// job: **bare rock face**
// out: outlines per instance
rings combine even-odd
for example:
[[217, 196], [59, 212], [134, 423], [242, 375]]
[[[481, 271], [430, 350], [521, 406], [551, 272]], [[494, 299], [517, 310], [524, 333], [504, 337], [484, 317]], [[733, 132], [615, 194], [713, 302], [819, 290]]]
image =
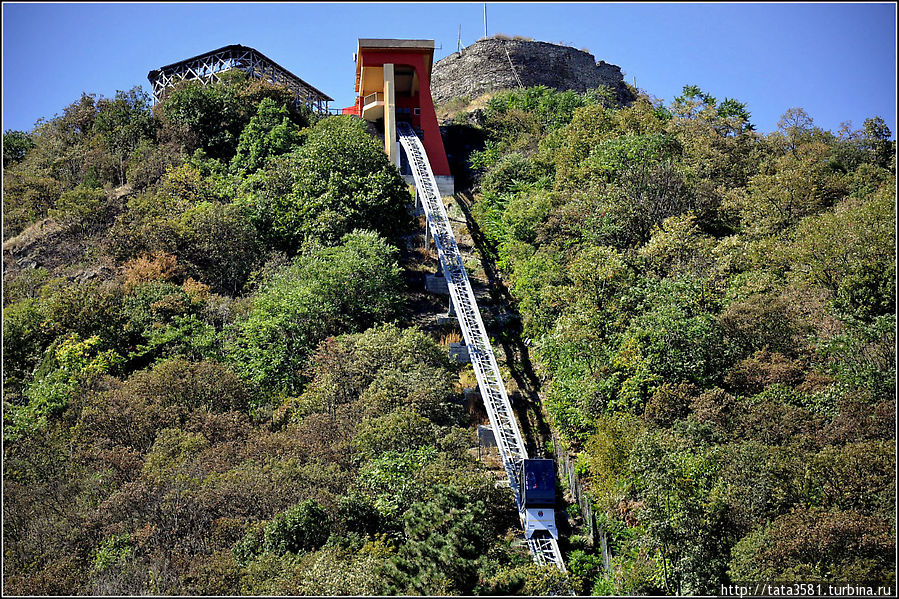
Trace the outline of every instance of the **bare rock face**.
[[458, 53], [454, 53], [435, 63], [431, 79], [431, 93], [435, 103], [442, 103], [456, 97], [467, 96], [472, 99], [492, 90], [542, 85], [559, 90], [572, 90], [581, 92], [601, 86], [608, 86], [615, 90], [619, 104], [627, 104], [634, 100], [634, 96], [624, 83], [620, 67], [602, 61], [596, 62], [590, 53], [570, 47], [545, 42], [488, 38], [474, 43]]

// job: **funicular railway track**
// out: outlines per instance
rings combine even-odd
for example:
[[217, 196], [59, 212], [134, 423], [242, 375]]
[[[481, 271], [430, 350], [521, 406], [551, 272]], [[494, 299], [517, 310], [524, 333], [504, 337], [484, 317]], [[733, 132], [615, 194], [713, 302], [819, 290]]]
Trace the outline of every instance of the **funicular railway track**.
[[[439, 263], [447, 283], [450, 295], [471, 360], [488, 416], [523, 526], [530, 533], [527, 524], [533, 510], [527, 510], [521, 488], [522, 466], [528, 458], [527, 451], [514, 415], [473, 291], [429, 162], [421, 141], [408, 123], [399, 122], [396, 126], [398, 140], [406, 153], [416, 185], [418, 198], [424, 210], [428, 227], [437, 248]], [[529, 549], [536, 564], [553, 564], [561, 570], [566, 571], [557, 540], [546, 530], [537, 530], [526, 536]]]

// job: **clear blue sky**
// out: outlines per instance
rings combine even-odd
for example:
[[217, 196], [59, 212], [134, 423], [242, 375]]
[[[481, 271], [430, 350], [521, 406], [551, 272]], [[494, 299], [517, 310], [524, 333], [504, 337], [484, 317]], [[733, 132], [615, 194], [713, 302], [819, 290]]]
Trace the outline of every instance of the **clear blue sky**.
[[[747, 104], [758, 131], [773, 131], [781, 114], [793, 106], [805, 109], [819, 127], [836, 131], [845, 120], [860, 128], [865, 117], [882, 116], [896, 137], [896, 7], [889, 3], [520, 3], [487, 3], [487, 34], [519, 35], [588, 49], [597, 58], [621, 66], [629, 82], [668, 103], [687, 84], [695, 84], [720, 99], [731, 96]], [[353, 55], [358, 37], [435, 39], [437, 60], [455, 51], [460, 24], [463, 47], [484, 36], [484, 3], [465, 3], [3, 3], [3, 129], [31, 130], [37, 119], [52, 117], [85, 92], [109, 96], [137, 85], [150, 89], [146, 77], [150, 70], [230, 43], [252, 46], [334, 98], [333, 108], [353, 103]]]

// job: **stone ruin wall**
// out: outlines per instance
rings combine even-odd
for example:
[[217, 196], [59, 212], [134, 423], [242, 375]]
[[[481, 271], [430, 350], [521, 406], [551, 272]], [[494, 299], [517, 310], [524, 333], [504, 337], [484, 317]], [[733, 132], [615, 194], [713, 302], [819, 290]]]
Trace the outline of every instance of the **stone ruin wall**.
[[559, 90], [571, 90], [582, 92], [603, 85], [615, 89], [619, 104], [628, 104], [636, 98], [624, 83], [620, 67], [602, 61], [596, 62], [591, 53], [570, 47], [545, 42], [488, 38], [476, 42], [459, 53], [454, 53], [435, 63], [431, 79], [431, 91], [434, 102], [440, 104], [453, 98], [467, 96], [470, 100], [492, 90], [519, 87], [519, 79], [522, 87], [542, 85]]

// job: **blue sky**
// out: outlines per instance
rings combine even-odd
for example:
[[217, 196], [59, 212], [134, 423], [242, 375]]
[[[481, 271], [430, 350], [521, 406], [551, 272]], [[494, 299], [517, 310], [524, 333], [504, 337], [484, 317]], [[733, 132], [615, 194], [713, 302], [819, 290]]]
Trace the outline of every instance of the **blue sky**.
[[[893, 3], [487, 3], [487, 32], [521, 36], [588, 49], [596, 58], [621, 66], [629, 82], [668, 104], [685, 84], [695, 84], [718, 98], [733, 97], [747, 104], [758, 131], [774, 130], [779, 117], [790, 107], [803, 107], [819, 127], [836, 131], [845, 120], [860, 128], [865, 117], [882, 116], [896, 137], [896, 9]], [[3, 129], [30, 130], [39, 118], [51, 118], [85, 92], [109, 96], [137, 85], [150, 89], [146, 77], [149, 70], [232, 43], [254, 47], [335, 99], [332, 107], [349, 106], [353, 100], [353, 55], [358, 37], [435, 39], [437, 60], [455, 51], [460, 24], [463, 47], [484, 36], [484, 3], [3, 3]]]

